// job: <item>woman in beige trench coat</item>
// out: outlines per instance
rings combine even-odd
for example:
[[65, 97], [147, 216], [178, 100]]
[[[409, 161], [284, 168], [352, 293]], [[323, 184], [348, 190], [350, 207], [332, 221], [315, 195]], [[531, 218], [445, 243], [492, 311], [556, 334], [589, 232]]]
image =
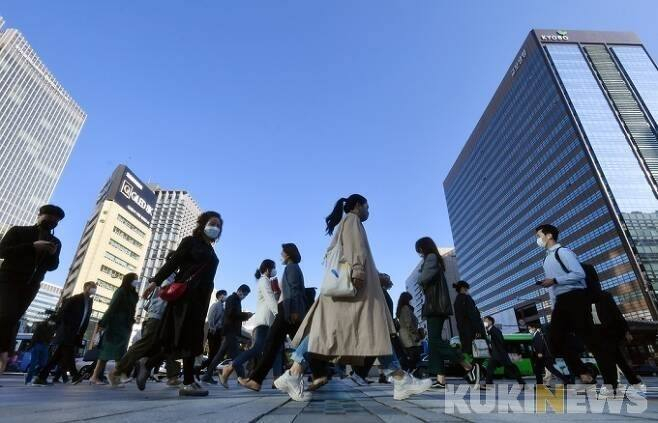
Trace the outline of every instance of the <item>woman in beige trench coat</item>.
[[327, 234], [331, 235], [338, 226], [329, 248], [333, 248], [338, 242], [342, 242], [343, 260], [352, 266], [352, 282], [358, 293], [352, 298], [337, 298], [321, 295], [308, 312], [293, 341], [297, 349], [292, 356], [294, 363], [291, 369], [275, 381], [275, 386], [290, 395], [292, 399], [301, 401], [309, 398], [304, 392], [303, 373], [307, 354], [312, 354], [314, 358], [339, 361], [343, 363], [361, 363], [365, 357], [378, 357], [384, 366], [388, 368], [393, 379], [395, 399], [405, 399], [414, 394], [423, 392], [431, 387], [431, 380], [417, 380], [401, 370], [391, 346], [391, 334], [395, 333], [395, 327], [380, 286], [378, 272], [373, 259], [363, 223], [369, 216], [369, 204], [363, 196], [356, 194], [338, 201], [331, 215], [327, 219]]

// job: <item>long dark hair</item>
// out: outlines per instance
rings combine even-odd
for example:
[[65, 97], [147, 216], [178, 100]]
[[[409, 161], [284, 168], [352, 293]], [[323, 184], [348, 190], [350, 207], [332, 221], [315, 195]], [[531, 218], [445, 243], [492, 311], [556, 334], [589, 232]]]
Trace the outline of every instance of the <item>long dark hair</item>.
[[358, 205], [363, 205], [367, 203], [367, 199], [361, 195], [357, 194], [353, 194], [346, 198], [342, 198], [338, 200], [331, 214], [325, 219], [326, 223], [326, 232], [328, 235], [332, 235], [335, 227], [341, 222], [344, 213], [349, 213]]
[[138, 275], [135, 273], [129, 273], [125, 275], [124, 274], [120, 288], [136, 291], [136, 289], [132, 286], [132, 282], [138, 279]]
[[220, 214], [214, 211], [206, 211], [200, 215], [197, 219], [197, 225], [193, 232], [193, 236], [203, 239], [204, 235], [204, 231], [205, 227], [209, 221], [213, 218], [218, 218], [220, 222], [220, 237], [223, 229], [223, 220]]
[[412, 314], [414, 309], [410, 302], [413, 298], [411, 294], [410, 293], [405, 291], [405, 292], [401, 293], [397, 304], [396, 315], [399, 319], [402, 307], [407, 306], [409, 306], [412, 310]]
[[444, 261], [434, 241], [429, 237], [423, 237], [416, 242], [415, 247], [416, 252], [423, 255], [426, 258], [430, 254], [436, 254], [439, 263], [442, 269], [445, 269]]
[[268, 271], [270, 271], [276, 267], [274, 260], [266, 259], [261, 264], [258, 270], [256, 271], [255, 276], [256, 279], [260, 279], [262, 275], [266, 273]]

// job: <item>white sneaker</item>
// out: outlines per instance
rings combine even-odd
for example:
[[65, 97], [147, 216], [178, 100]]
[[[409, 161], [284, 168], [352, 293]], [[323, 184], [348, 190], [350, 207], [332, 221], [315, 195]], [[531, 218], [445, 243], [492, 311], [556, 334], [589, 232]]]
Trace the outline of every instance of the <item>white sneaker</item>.
[[293, 401], [307, 401], [310, 399], [310, 395], [304, 392], [304, 388], [303, 375], [297, 376], [292, 375], [289, 370], [285, 372], [285, 373], [274, 381], [274, 384], [277, 389], [288, 394]]
[[407, 374], [401, 379], [392, 378], [394, 386], [394, 400], [404, 400], [414, 395], [422, 393], [432, 388], [433, 383], [432, 379], [418, 379]]
[[[610, 389], [607, 388], [609, 387], [604, 386], [600, 388], [598, 395], [598, 399], [617, 399], [620, 397], [617, 392], [617, 391]], [[622, 393], [621, 398], [623, 398], [623, 394]]]

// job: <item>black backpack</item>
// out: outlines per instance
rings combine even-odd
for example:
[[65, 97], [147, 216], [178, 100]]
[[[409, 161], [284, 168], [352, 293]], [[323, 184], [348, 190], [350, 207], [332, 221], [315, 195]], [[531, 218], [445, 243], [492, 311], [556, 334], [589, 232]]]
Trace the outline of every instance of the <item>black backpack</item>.
[[[589, 302], [593, 304], [597, 302], [602, 292], [599, 276], [594, 266], [588, 263], [580, 262], [581, 265], [585, 273], [586, 288], [585, 289]], [[570, 273], [570, 271], [563, 263], [559, 255], [559, 250], [563, 247], [558, 247], [555, 252], [555, 257], [565, 273]]]

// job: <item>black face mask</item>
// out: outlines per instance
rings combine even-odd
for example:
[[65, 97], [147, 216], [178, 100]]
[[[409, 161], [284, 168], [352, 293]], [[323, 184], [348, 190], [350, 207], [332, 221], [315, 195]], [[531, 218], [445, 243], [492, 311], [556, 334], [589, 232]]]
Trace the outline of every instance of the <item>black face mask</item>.
[[54, 230], [57, 227], [58, 223], [59, 222], [56, 222], [48, 220], [43, 220], [39, 225], [39, 227], [45, 230], [50, 231]]

